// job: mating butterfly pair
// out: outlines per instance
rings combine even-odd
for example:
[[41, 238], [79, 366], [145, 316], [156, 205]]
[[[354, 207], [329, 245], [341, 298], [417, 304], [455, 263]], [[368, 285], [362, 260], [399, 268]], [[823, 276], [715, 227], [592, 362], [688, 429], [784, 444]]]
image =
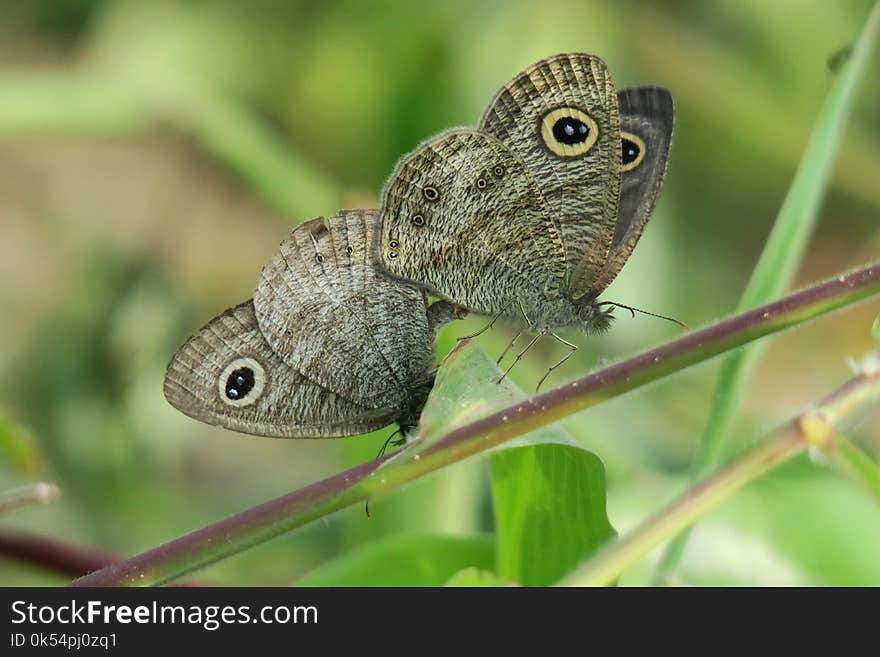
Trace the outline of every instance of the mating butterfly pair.
[[[612, 317], [597, 299], [625, 263], [650, 217], [665, 174], [673, 123], [673, 103], [667, 89], [641, 86], [616, 92], [605, 64], [592, 54], [556, 55], [529, 68], [497, 92], [476, 129], [453, 129], [427, 141], [399, 163], [384, 187], [381, 210], [343, 211], [325, 222], [318, 218], [295, 229], [262, 273], [253, 300], [222, 313], [188, 341], [170, 361], [164, 392], [172, 405], [196, 419], [244, 432], [283, 437], [328, 437], [360, 434], [396, 421], [405, 431], [414, 427], [433, 381], [433, 340], [438, 328], [464, 310], [523, 322], [540, 336], [566, 326], [593, 332], [606, 330]], [[425, 289], [442, 299], [428, 306]]]

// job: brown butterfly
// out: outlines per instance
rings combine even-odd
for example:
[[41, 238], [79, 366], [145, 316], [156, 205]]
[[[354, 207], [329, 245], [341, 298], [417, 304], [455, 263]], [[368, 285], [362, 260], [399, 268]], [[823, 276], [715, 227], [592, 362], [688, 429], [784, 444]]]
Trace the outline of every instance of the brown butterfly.
[[440, 301], [428, 306], [424, 293], [412, 284], [390, 278], [375, 269], [370, 254], [378, 237], [377, 210], [342, 211], [326, 220], [318, 218], [296, 228], [262, 272], [253, 299], [228, 310], [212, 320], [180, 348], [168, 366], [164, 386], [165, 397], [175, 407], [195, 419], [242, 432], [268, 436], [304, 438], [346, 436], [368, 432], [396, 422], [405, 433], [415, 427], [434, 379], [434, 340], [437, 329], [457, 315], [451, 303]]
[[616, 93], [608, 69], [598, 57], [586, 54], [564, 54], [545, 59], [524, 71], [501, 89], [484, 112], [477, 129], [453, 129], [430, 139], [400, 161], [382, 191], [382, 238], [378, 254], [382, 266], [393, 275], [413, 282], [467, 310], [525, 322], [538, 336], [549, 333], [574, 349], [552, 331], [573, 326], [593, 333], [607, 330], [611, 313], [598, 298], [624, 265], [647, 223], [665, 175], [674, 115], [671, 93], [661, 87], [637, 87]]

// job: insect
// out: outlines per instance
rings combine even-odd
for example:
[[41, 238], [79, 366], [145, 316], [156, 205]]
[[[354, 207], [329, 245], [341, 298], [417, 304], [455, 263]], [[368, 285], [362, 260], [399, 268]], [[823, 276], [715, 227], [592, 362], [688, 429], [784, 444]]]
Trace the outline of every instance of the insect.
[[575, 327], [590, 333], [606, 331], [612, 321], [610, 303], [597, 300], [626, 262], [651, 214], [665, 174], [673, 123], [673, 105], [670, 93], [661, 87], [639, 87], [616, 92], [608, 69], [598, 56], [566, 53], [540, 61], [515, 77], [496, 94], [475, 129], [452, 129], [428, 140], [399, 162], [383, 189], [381, 214], [382, 232], [377, 256], [390, 274], [413, 282], [469, 311], [523, 322], [537, 335], [516, 360], [543, 335], [550, 334], [573, 350], [548, 373], [570, 357], [576, 347], [554, 333], [558, 328]]
[[455, 306], [442, 300], [428, 306], [425, 294], [412, 284], [391, 278], [376, 270], [369, 255], [378, 236], [377, 210], [340, 211], [325, 222], [321, 217], [298, 226], [282, 243], [279, 251], [262, 270], [253, 299], [227, 310], [209, 322], [177, 351], [167, 368], [163, 393], [173, 406], [197, 420], [252, 434], [291, 438], [334, 437], [361, 434], [396, 422], [404, 433], [413, 431], [434, 380], [434, 339], [438, 328], [458, 315]]

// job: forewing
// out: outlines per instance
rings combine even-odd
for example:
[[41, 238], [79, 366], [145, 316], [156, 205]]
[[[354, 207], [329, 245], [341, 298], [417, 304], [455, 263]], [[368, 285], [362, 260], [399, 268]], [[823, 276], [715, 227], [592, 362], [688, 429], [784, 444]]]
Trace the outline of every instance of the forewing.
[[563, 54], [541, 61], [527, 69], [502, 88], [484, 112], [480, 124], [481, 129], [497, 138], [516, 153], [533, 176], [561, 233], [566, 261], [565, 283], [568, 297], [576, 299], [585, 294], [597, 277], [604, 264], [612, 242], [617, 211], [620, 175], [619, 124], [616, 95], [610, 73], [600, 58], [586, 54]]
[[531, 175], [516, 154], [492, 136], [473, 130], [457, 129], [442, 134], [426, 142], [399, 162], [383, 191], [382, 216], [382, 241], [378, 247], [378, 256], [389, 273], [413, 281], [463, 308], [490, 315], [519, 313], [518, 302], [536, 296], [541, 298], [560, 294], [564, 271], [564, 255], [559, 234], [547, 211], [542, 195]]

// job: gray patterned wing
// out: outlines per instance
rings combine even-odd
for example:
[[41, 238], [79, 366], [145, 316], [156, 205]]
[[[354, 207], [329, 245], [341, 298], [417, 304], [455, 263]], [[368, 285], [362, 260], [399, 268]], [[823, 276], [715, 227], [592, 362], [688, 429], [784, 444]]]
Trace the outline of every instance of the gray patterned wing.
[[370, 407], [400, 406], [408, 398], [411, 389], [429, 379], [428, 371], [433, 364], [433, 346], [427, 322], [425, 296], [413, 285], [387, 276], [372, 265], [372, 253], [378, 229], [377, 210], [341, 211], [328, 219], [329, 228], [319, 218], [297, 227], [281, 245], [279, 253], [263, 268], [254, 297], [254, 304], [259, 325], [270, 346], [283, 361], [323, 387]]
[[595, 298], [614, 280], [634, 249], [652, 213], [665, 177], [674, 121], [674, 107], [671, 93], [663, 87], [645, 86], [621, 90], [618, 95], [621, 128], [622, 158], [621, 190], [617, 224], [607, 262], [589, 291], [588, 296]]
[[395, 408], [370, 408], [335, 393], [309, 380], [281, 360], [268, 345], [258, 327], [252, 303], [249, 301], [226, 311], [211, 321], [181, 347], [168, 365], [164, 383], [164, 394], [170, 404], [187, 415], [203, 422], [250, 434], [292, 438], [312, 438], [346, 436], [368, 432], [390, 424], [398, 416]]
[[394, 275], [414, 282], [466, 309], [490, 315], [519, 316], [518, 302], [560, 295], [565, 266], [561, 240], [533, 178], [516, 154], [496, 139], [478, 131], [457, 128], [431, 139], [400, 161], [384, 187], [382, 203], [382, 239], [377, 253], [383, 267]]
[[561, 54], [541, 61], [525, 70], [500, 90], [485, 111], [480, 122], [480, 129], [496, 137], [517, 154], [534, 178], [561, 233], [566, 261], [565, 288], [570, 298], [577, 299], [588, 291], [601, 270], [611, 246], [617, 214], [620, 174], [619, 124], [616, 94], [610, 73], [602, 60], [592, 54]]

